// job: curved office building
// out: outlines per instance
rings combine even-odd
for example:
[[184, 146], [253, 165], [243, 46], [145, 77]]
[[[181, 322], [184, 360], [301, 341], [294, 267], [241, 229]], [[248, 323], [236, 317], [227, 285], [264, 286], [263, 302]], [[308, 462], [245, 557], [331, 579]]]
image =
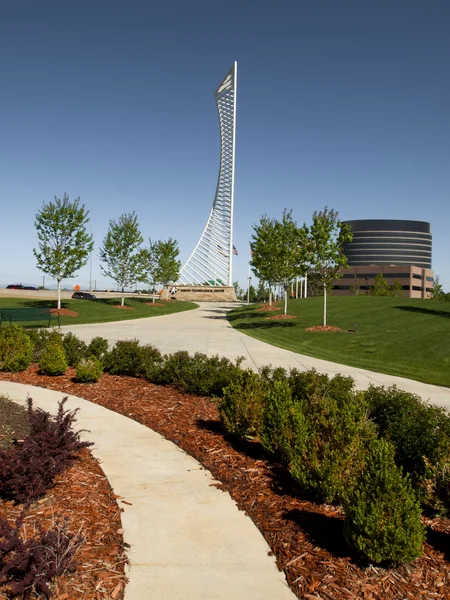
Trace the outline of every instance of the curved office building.
[[348, 260], [348, 267], [370, 266], [374, 265], [387, 267], [402, 266], [415, 266], [427, 269], [432, 269], [432, 239], [430, 223], [420, 221], [376, 219], [372, 220], [357, 220], [345, 221], [351, 228], [353, 235], [353, 241], [344, 245], [344, 253]]

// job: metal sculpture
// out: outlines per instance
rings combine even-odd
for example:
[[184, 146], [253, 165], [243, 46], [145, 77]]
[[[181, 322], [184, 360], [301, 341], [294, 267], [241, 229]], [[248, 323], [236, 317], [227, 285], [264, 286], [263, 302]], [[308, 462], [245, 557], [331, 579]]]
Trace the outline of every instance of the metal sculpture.
[[221, 148], [220, 159], [220, 167], [217, 188], [211, 212], [202, 234], [190, 257], [181, 269], [179, 281], [181, 284], [196, 285], [232, 285], [232, 267], [233, 245], [232, 235], [234, 192], [234, 165], [235, 143], [236, 108], [237, 64], [235, 61], [232, 67], [215, 92], [215, 98], [219, 117]]

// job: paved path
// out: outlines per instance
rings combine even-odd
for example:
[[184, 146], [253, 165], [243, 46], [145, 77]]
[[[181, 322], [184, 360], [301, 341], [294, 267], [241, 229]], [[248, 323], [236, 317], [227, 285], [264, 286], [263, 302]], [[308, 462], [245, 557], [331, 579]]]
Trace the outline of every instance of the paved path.
[[[68, 409], [80, 408], [77, 420], [78, 427], [90, 430], [86, 437], [95, 442], [93, 454], [101, 460], [101, 465], [114, 491], [132, 505], [123, 505], [122, 521], [125, 541], [132, 546], [128, 552], [130, 560], [129, 581], [126, 590], [125, 600], [294, 600], [295, 596], [288, 588], [283, 574], [278, 571], [273, 557], [268, 556], [269, 547], [249, 517], [239, 510], [230, 496], [214, 487], [214, 478], [198, 462], [158, 434], [134, 421], [95, 404], [74, 396], [69, 396]], [[35, 405], [54, 414], [62, 393], [22, 384], [0, 381], [0, 394], [8, 394], [10, 399], [24, 404], [28, 393], [32, 397]]]
[[120, 339], [138, 338], [144, 344], [151, 343], [164, 352], [173, 352], [177, 350], [187, 350], [192, 353], [197, 351], [210, 355], [219, 354], [233, 359], [240, 355], [246, 357], [243, 366], [255, 368], [270, 364], [287, 368], [294, 367], [303, 370], [315, 368], [320, 372], [332, 375], [339, 373], [350, 376], [354, 379], [358, 388], [365, 389], [370, 383], [389, 386], [396, 383], [401, 389], [418, 394], [424, 399], [450, 409], [450, 388], [431, 385], [399, 377], [374, 372], [310, 357], [275, 347], [246, 335], [231, 327], [226, 319], [226, 314], [231, 304], [203, 303], [198, 309], [165, 316], [109, 323], [61, 327], [62, 330], [74, 332], [77, 336], [86, 341], [97, 335], [103, 336], [113, 343]]

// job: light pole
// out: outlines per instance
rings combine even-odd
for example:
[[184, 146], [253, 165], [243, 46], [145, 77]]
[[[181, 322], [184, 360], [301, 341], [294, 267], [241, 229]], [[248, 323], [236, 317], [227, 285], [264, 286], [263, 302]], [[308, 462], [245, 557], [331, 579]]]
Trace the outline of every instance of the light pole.
[[249, 304], [250, 294], [250, 288], [251, 280], [251, 276], [249, 276], [248, 278], [248, 282], [247, 299], [247, 304]]
[[[91, 294], [92, 292], [92, 260], [93, 250], [91, 250], [90, 255], [90, 271], [89, 290]], [[92, 236], [92, 224], [89, 224], [89, 225], [91, 232], [91, 238]]]

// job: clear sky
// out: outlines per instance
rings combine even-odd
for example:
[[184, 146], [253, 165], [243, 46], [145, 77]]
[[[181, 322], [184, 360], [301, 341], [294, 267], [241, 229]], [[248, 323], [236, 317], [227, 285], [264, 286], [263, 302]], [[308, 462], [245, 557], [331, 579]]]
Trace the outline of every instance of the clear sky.
[[[240, 254], [234, 258], [234, 278], [246, 285], [248, 245], [253, 226], [263, 214], [279, 218], [284, 207], [292, 208], [295, 220], [309, 222], [313, 212], [327, 205], [339, 211], [342, 219], [375, 218], [400, 218], [431, 221], [433, 237], [433, 266], [448, 292], [450, 288], [450, 33], [450, 2], [446, 0], [288, 0], [227, 0], [154, 2], [150, 0], [2, 1], [0, 7], [0, 283], [38, 283], [41, 279], [31, 249], [37, 245], [33, 216], [42, 204], [67, 192], [71, 198], [80, 197], [90, 211], [97, 247], [101, 244], [110, 219], [135, 210], [145, 238], [177, 238], [183, 262], [188, 257], [204, 228], [215, 192], [219, 162], [219, 129], [213, 93], [235, 59], [238, 63], [237, 125], [234, 242]], [[86, 265], [74, 281], [87, 286], [90, 272]], [[104, 283], [95, 252], [93, 260], [93, 278]]]

